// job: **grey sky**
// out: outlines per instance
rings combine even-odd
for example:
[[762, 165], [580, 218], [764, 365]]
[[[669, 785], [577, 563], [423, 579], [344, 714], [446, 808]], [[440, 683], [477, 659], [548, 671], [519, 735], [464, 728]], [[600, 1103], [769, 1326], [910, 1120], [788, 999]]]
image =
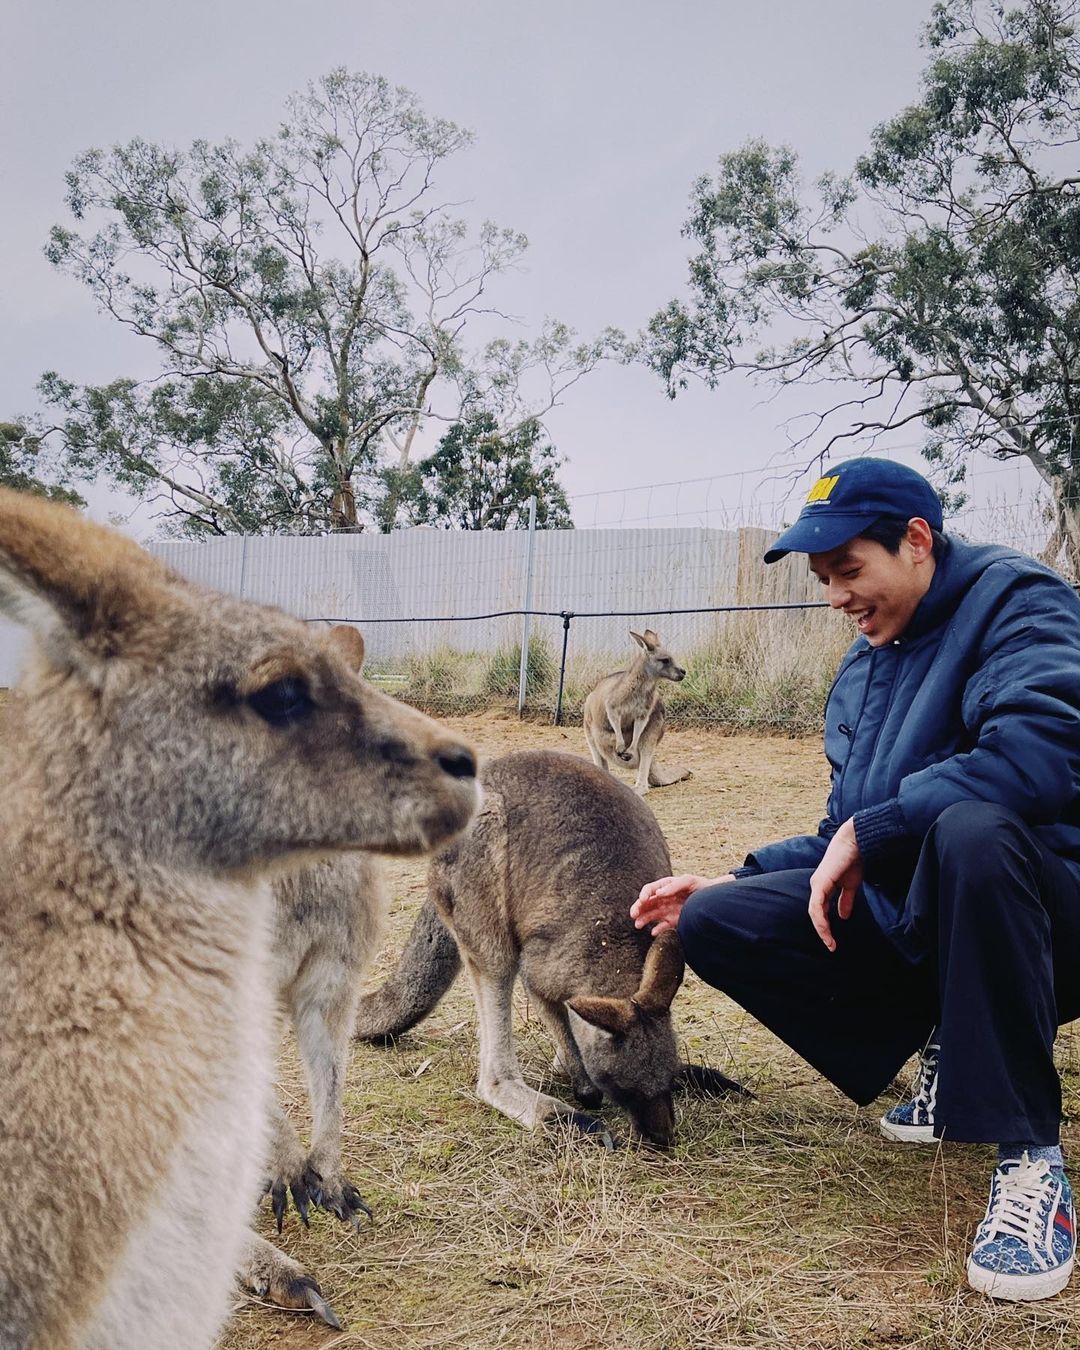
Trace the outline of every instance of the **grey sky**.
[[[611, 323], [633, 332], [683, 284], [687, 248], [679, 233], [692, 179], [752, 135], [793, 144], [810, 173], [849, 168], [872, 127], [914, 97], [923, 56], [917, 40], [930, 0], [710, 0], [577, 0], [527, 4], [514, 0], [293, 0], [189, 0], [183, 5], [107, 0], [81, 5], [40, 0], [7, 10], [5, 75], [0, 92], [0, 162], [6, 207], [0, 215], [3, 323], [0, 333], [0, 416], [31, 408], [37, 376], [50, 367], [79, 382], [153, 373], [154, 351], [98, 314], [78, 283], [53, 273], [40, 252], [50, 224], [64, 220], [63, 173], [78, 151], [139, 136], [181, 145], [198, 136], [250, 140], [275, 128], [288, 93], [337, 65], [377, 72], [416, 91], [428, 110], [474, 129], [476, 146], [448, 164], [441, 179], [452, 197], [471, 199], [473, 211], [529, 235], [528, 271], [497, 284], [498, 303], [531, 325], [550, 313], [588, 335]], [[781, 417], [801, 404], [762, 405], [763, 392], [733, 378], [714, 393], [693, 389], [672, 403], [648, 371], [610, 368], [574, 387], [547, 425], [567, 463], [562, 476], [570, 493], [757, 469], [784, 445]], [[710, 491], [710, 507], [753, 489], [753, 481], [734, 478]], [[628, 518], [672, 508], [662, 493], [653, 506], [603, 504]], [[597, 518], [595, 503], [582, 502], [579, 524]]]

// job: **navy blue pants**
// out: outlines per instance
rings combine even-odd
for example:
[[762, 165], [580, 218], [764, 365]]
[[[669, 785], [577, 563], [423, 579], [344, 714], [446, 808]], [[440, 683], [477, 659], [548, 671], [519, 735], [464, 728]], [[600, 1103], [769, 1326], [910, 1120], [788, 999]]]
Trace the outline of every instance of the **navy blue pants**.
[[866, 1105], [882, 1092], [899, 1069], [938, 1025], [941, 1050], [935, 1131], [956, 1141], [1058, 1143], [1061, 1105], [1060, 1083], [1052, 1058], [1057, 1025], [1080, 1015], [1080, 882], [1063, 861], [1045, 848], [1017, 815], [992, 804], [964, 801], [945, 810], [926, 836], [907, 895], [904, 920], [922, 947], [921, 960], [902, 955], [878, 928], [860, 896], [848, 921], [829, 916], [838, 950], [829, 953], [808, 918], [810, 868], [743, 878], [704, 889], [688, 899], [678, 924], [688, 963], [702, 979], [727, 994], [856, 1102]]

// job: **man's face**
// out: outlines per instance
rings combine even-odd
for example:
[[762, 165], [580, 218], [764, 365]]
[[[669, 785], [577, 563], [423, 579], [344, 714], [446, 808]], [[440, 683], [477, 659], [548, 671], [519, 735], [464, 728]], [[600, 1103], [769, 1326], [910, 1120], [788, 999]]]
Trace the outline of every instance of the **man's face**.
[[925, 522], [913, 519], [896, 555], [879, 543], [862, 538], [856, 538], [833, 550], [808, 555], [810, 568], [826, 589], [829, 604], [855, 620], [858, 631], [874, 647], [882, 646], [896, 639], [904, 632], [919, 602], [929, 587], [934, 571], [932, 536]]

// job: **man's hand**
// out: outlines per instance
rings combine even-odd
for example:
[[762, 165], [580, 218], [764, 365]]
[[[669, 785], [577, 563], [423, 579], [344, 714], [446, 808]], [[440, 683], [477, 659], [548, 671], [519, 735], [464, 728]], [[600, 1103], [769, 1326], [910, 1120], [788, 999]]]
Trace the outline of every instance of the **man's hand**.
[[822, 941], [830, 951], [835, 951], [837, 945], [831, 930], [828, 917], [828, 906], [830, 898], [839, 888], [838, 917], [844, 919], [850, 918], [856, 894], [863, 881], [863, 868], [855, 833], [853, 822], [850, 818], [837, 831], [831, 840], [821, 861], [810, 880], [809, 915], [815, 929]]
[[651, 932], [654, 937], [676, 926], [683, 906], [690, 895], [703, 888], [736, 879], [729, 873], [719, 877], [711, 878], [685, 874], [673, 877], [664, 877], [643, 886], [638, 898], [630, 908], [630, 915], [634, 920], [636, 929], [653, 924]]

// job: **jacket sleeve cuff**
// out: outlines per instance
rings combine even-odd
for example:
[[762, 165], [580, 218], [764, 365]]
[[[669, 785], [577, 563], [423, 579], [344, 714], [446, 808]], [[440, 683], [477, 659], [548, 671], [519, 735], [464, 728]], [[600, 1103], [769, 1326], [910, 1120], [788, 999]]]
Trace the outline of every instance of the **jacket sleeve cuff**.
[[762, 874], [762, 869], [755, 864], [728, 868], [729, 874], [738, 879]]
[[909, 834], [898, 800], [891, 799], [882, 804], [854, 812], [852, 820], [860, 855], [865, 864], [872, 864], [888, 855], [893, 847], [908, 838]]

